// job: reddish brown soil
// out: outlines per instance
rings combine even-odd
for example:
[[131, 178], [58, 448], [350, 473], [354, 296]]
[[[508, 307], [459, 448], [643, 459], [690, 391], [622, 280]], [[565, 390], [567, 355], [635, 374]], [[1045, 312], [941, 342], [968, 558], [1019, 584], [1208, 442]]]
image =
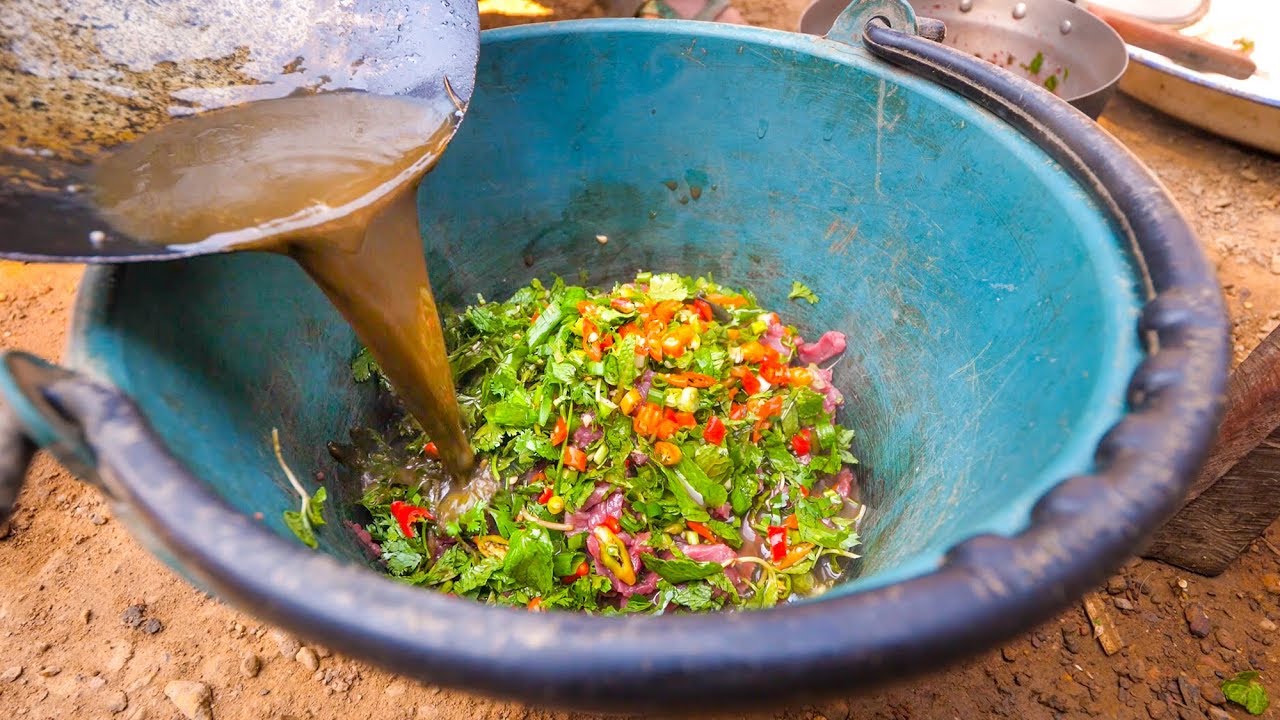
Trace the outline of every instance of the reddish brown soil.
[[[494, 702], [415, 683], [323, 651], [283, 658], [278, 643], [260, 623], [195, 591], [150, 556], [110, 516], [96, 492], [76, 482], [45, 458], [32, 471], [11, 533], [0, 544], [0, 718], [182, 718], [164, 692], [175, 679], [205, 683], [212, 691], [212, 714], [220, 720], [270, 718], [439, 718], [446, 720], [583, 717]], [[1280, 633], [1280, 527], [1276, 527], [1218, 579], [1193, 576], [1153, 562], [1135, 560], [1100, 592], [1127, 647], [1110, 658], [1102, 652], [1079, 605], [1008, 645], [949, 670], [874, 694], [760, 715], [791, 720], [865, 718], [1171, 718], [1221, 720], [1219, 678], [1246, 668], [1259, 669], [1280, 707]], [[1235, 321], [1237, 361], [1280, 320], [1280, 161], [1221, 142], [1119, 97], [1102, 122], [1158, 173], [1187, 212], [1219, 269]], [[50, 357], [60, 356], [79, 267], [0, 264], [0, 331], [4, 346], [25, 348]], [[803, 5], [794, 1], [738, 0], [745, 17], [754, 23], [791, 29]], [[600, 14], [592, 0], [556, 0], [553, 19]], [[1205, 613], [1207, 636], [1193, 636], [1186, 616]], [[262, 668], [250, 678], [241, 665], [252, 655]], [[488, 26], [514, 20], [485, 16]], [[1227, 708], [1228, 717], [1247, 717], [1242, 710]]]

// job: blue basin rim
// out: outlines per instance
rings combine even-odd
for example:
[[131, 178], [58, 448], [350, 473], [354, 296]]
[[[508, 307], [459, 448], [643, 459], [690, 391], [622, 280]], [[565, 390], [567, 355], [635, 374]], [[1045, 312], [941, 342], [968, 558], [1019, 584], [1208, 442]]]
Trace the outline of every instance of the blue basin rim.
[[[867, 31], [870, 51], [943, 83], [991, 109], [1047, 151], [1090, 190], [1143, 261], [1152, 295], [1139, 324], [1152, 350], [1130, 381], [1128, 414], [1098, 443], [1095, 473], [1067, 478], [1037, 503], [1030, 529], [1014, 537], [979, 536], [953, 547], [938, 570], [907, 581], [842, 597], [754, 612], [707, 615], [606, 618], [492, 607], [392, 583], [275, 535], [221, 500], [174, 458], [132, 403], [95, 385], [49, 390], [49, 400], [82, 421], [100, 464], [101, 483], [119, 511], [130, 513], [149, 548], [173, 557], [195, 581], [261, 618], [337, 650], [429, 682], [527, 702], [618, 712], [752, 706], [821, 697], [931, 669], [1024, 631], [1100, 582], [1174, 512], [1212, 443], [1224, 392], [1229, 349], [1226, 313], [1216, 280], [1187, 223], [1155, 177], [1121, 144], [1068, 104], [1022, 80], [966, 66], [945, 49], [935, 54], [891, 30]], [[775, 30], [652, 21], [574, 21], [575, 31], [688, 32], [767, 42]], [[113, 268], [91, 269], [76, 317], [80, 326], [90, 323], [111, 305]], [[485, 31], [485, 42], [566, 32], [563, 22]]]

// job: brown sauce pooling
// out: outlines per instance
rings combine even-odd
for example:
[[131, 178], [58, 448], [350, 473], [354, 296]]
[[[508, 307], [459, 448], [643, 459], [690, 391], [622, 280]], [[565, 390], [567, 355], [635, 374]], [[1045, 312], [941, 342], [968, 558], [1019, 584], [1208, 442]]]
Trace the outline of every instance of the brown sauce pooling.
[[260, 250], [285, 254], [296, 260], [348, 321], [382, 367], [408, 409], [436, 443], [445, 466], [454, 477], [466, 478], [475, 461], [462, 427], [439, 318], [429, 282], [418, 223], [416, 200], [417, 181], [434, 165], [452, 135], [458, 116], [452, 103], [428, 103], [412, 99], [356, 93], [331, 93], [254, 102], [167, 125], [98, 163], [93, 172], [94, 197], [104, 216], [119, 230], [135, 238], [164, 245], [198, 245], [225, 251]]

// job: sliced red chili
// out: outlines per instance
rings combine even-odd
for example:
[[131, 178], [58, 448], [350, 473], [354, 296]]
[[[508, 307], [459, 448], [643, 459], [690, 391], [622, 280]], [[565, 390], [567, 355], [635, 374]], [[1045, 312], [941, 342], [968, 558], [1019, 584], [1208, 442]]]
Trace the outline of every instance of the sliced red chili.
[[587, 468], [587, 457], [584, 451], [572, 445], [566, 445], [563, 455], [564, 465], [580, 472], [585, 472]]
[[725, 426], [718, 416], [713, 416], [708, 419], [703, 435], [703, 439], [712, 444], [719, 445], [723, 442], [726, 432]]
[[709, 542], [713, 543], [718, 542], [717, 536], [704, 524], [696, 521], [686, 520], [686, 526], [695, 533]]
[[767, 359], [760, 367], [759, 374], [761, 378], [775, 386], [785, 384], [788, 378], [788, 373], [787, 369], [779, 363]]
[[402, 501], [396, 500], [391, 503], [390, 511], [406, 538], [416, 538], [415, 522], [425, 519], [434, 521], [435, 517], [427, 508], [409, 504]]
[[554, 496], [554, 488], [548, 485], [538, 497], [537, 500], [538, 504], [546, 505], [550, 499]]
[[770, 549], [772, 561], [779, 562], [787, 556], [787, 531], [785, 527], [781, 526], [769, 526], [767, 529], [767, 541]]
[[713, 319], [712, 307], [707, 301], [700, 298], [693, 299], [692, 305], [695, 310], [701, 319], [708, 322]]
[[553, 446], [558, 445], [565, 441], [568, 433], [567, 428], [567, 424], [563, 416], [557, 418], [556, 424], [551, 435], [551, 442]]
[[811, 450], [811, 433], [810, 429], [806, 428], [801, 430], [791, 437], [791, 443], [792, 449], [796, 455], [801, 456], [808, 455]]
[[584, 319], [583, 326], [583, 347], [585, 352], [592, 361], [601, 361], [603, 354], [601, 343], [601, 336], [597, 327], [592, 321]]
[[740, 380], [742, 387], [750, 396], [760, 392], [762, 387], [758, 378], [748, 369], [741, 367], [737, 367], [732, 370], [732, 375]]
[[621, 528], [617, 517], [612, 515], [606, 515], [602, 520], [600, 524], [607, 528], [615, 534], [621, 532]]

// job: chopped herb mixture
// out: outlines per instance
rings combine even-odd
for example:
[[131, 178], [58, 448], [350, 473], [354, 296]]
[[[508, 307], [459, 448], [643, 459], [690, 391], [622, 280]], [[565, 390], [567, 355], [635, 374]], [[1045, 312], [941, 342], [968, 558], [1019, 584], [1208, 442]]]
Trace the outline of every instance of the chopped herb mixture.
[[[807, 344], [774, 313], [761, 309], [751, 294], [679, 275], [642, 273], [606, 292], [556, 282], [548, 288], [536, 280], [503, 304], [481, 300], [444, 324], [463, 417], [481, 469], [465, 486], [445, 479], [429, 438], [400, 410], [388, 431], [354, 430], [352, 445], [331, 445], [335, 457], [361, 477], [371, 523], [351, 528], [387, 573], [405, 582], [491, 603], [607, 614], [768, 607], [792, 597], [821, 592], [838, 579], [858, 542], [856, 524], [864, 508], [853, 498], [852, 432], [834, 421], [843, 399], [832, 383], [829, 362], [845, 350], [845, 336], [833, 331]], [[391, 391], [373, 359], [364, 351], [353, 361], [353, 377]], [[818, 298], [796, 282], [791, 296], [817, 303]]]

